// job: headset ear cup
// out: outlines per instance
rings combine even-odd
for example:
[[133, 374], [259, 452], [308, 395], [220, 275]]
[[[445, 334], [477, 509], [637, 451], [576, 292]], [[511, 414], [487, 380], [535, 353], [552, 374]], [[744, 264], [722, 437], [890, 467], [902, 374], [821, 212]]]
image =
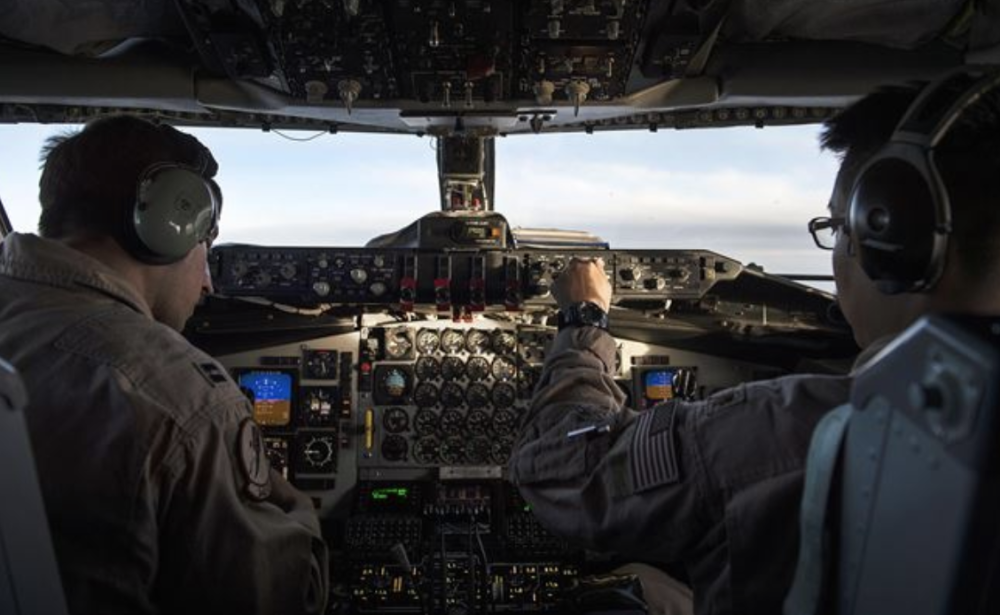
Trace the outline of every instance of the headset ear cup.
[[144, 172], [139, 182], [136, 202], [130, 213], [130, 219], [126, 221], [126, 234], [132, 237], [132, 253], [137, 259], [152, 264], [168, 264], [182, 259], [193, 248], [207, 237], [216, 223], [217, 215], [216, 199], [207, 181], [193, 169], [178, 165], [157, 165]]
[[848, 217], [849, 231], [861, 266], [870, 279], [876, 282], [880, 290], [888, 294], [919, 290], [927, 285], [936, 266], [933, 261], [937, 254], [937, 195], [923, 149], [905, 144], [892, 144], [874, 157], [859, 175], [852, 192]]

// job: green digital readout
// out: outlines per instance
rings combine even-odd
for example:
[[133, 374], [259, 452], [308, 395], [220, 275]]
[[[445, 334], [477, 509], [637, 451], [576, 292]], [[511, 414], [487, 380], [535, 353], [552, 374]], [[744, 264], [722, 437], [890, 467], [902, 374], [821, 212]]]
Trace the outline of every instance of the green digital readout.
[[372, 500], [379, 501], [398, 501], [407, 500], [409, 493], [409, 488], [405, 487], [381, 487], [372, 489], [371, 494]]

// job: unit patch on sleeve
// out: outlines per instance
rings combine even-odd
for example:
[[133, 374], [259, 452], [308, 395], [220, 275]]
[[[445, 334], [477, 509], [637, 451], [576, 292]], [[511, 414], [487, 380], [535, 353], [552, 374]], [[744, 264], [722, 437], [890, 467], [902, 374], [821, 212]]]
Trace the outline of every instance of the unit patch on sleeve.
[[239, 458], [241, 469], [247, 481], [245, 490], [249, 498], [259, 501], [266, 499], [270, 494], [271, 490], [270, 477], [270, 465], [262, 438], [260, 429], [253, 419], [248, 417], [241, 423], [238, 436]]
[[638, 493], [663, 485], [677, 482], [680, 477], [673, 437], [675, 410], [675, 402], [671, 401], [657, 406], [639, 416], [633, 436], [631, 460], [631, 469], [634, 491]]

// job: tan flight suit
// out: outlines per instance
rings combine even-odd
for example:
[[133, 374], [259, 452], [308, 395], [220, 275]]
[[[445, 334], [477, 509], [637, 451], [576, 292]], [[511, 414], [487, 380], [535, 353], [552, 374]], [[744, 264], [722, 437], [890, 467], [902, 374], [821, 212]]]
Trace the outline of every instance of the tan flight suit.
[[179, 613], [290, 614], [322, 612], [328, 594], [327, 556], [311, 501], [292, 489], [269, 467], [246, 399], [218, 362], [189, 344], [180, 334], [153, 320], [145, 303], [121, 277], [97, 261], [62, 244], [33, 236], [14, 234], [0, 244], [0, 354], [21, 370], [30, 398], [26, 416], [65, 591], [73, 613]]
[[558, 534], [595, 549], [612, 552], [634, 561], [683, 564], [694, 588], [696, 612], [700, 615], [730, 613], [778, 613], [795, 569], [798, 538], [798, 516], [805, 458], [813, 429], [823, 414], [847, 400], [850, 382], [846, 376], [798, 375], [740, 385], [696, 402], [667, 402], [641, 414], [623, 407], [624, 395], [613, 380], [616, 343], [610, 335], [592, 326], [560, 331], [553, 345], [510, 461], [511, 477], [542, 523]]

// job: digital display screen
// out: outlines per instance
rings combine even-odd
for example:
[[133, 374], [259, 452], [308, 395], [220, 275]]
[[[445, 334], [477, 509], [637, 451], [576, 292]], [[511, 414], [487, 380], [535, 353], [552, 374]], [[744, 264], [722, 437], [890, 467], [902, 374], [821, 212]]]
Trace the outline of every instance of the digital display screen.
[[675, 371], [663, 369], [664, 370], [653, 370], [646, 372], [643, 376], [643, 394], [646, 399], [653, 402], [659, 402], [674, 398], [674, 392], [673, 383]]
[[409, 497], [409, 488], [405, 487], [385, 487], [381, 488], [374, 488], [371, 492], [371, 497], [373, 501], [384, 502], [405, 502]]
[[258, 424], [264, 426], [287, 426], [291, 420], [293, 381], [293, 375], [287, 372], [268, 370], [244, 372], [238, 376], [239, 385], [253, 393], [253, 417]]

